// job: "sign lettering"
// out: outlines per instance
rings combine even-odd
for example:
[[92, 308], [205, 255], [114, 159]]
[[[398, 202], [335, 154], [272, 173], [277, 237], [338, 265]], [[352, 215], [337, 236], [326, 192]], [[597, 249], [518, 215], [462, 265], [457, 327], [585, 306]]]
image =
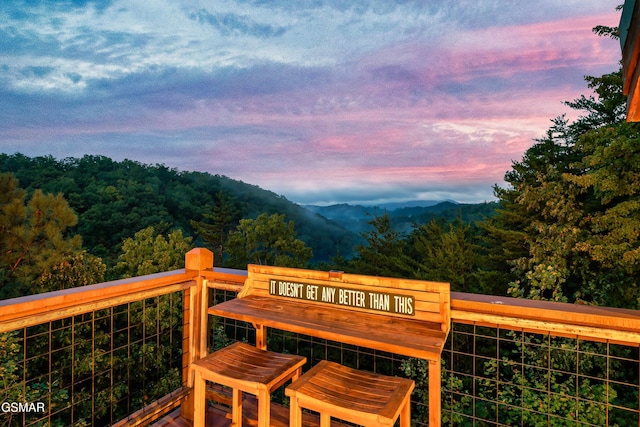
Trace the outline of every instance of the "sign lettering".
[[319, 284], [312, 284], [276, 279], [270, 279], [269, 290], [270, 295], [337, 305], [348, 307], [354, 307], [390, 313], [414, 316], [415, 301], [413, 296], [370, 291]]

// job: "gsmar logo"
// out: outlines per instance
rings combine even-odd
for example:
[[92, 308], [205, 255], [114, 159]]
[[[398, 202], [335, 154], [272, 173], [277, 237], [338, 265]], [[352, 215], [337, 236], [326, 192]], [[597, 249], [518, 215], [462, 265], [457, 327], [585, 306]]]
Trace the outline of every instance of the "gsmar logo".
[[41, 413], [45, 412], [45, 402], [2, 402], [0, 405], [0, 412], [5, 413]]

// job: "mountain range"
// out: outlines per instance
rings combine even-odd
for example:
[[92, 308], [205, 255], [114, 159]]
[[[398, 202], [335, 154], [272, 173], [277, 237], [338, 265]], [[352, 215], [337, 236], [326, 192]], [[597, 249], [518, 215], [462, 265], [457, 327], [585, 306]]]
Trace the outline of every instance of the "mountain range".
[[459, 219], [465, 222], [478, 221], [493, 215], [497, 206], [497, 202], [488, 202], [477, 204], [463, 204], [448, 200], [446, 201], [414, 201], [403, 203], [382, 204], [375, 206], [368, 206], [344, 204], [339, 204], [327, 206], [303, 205], [307, 210], [320, 215], [348, 230], [357, 233], [367, 232], [371, 229], [370, 221], [376, 216], [385, 214], [389, 215], [392, 226], [395, 230], [404, 233], [410, 232], [414, 225], [426, 223], [435, 218], [440, 218], [447, 221]]

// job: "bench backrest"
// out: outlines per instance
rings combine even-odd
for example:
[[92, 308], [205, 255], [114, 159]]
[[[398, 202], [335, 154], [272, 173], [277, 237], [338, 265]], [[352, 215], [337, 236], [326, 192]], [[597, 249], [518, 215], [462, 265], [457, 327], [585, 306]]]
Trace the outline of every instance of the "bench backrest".
[[248, 265], [248, 276], [243, 289], [237, 297], [241, 298], [250, 295], [255, 295], [283, 299], [295, 299], [313, 304], [326, 305], [347, 310], [354, 310], [413, 319], [436, 323], [442, 331], [448, 332], [450, 325], [450, 283], [347, 274], [340, 272], [331, 272], [259, 265]]

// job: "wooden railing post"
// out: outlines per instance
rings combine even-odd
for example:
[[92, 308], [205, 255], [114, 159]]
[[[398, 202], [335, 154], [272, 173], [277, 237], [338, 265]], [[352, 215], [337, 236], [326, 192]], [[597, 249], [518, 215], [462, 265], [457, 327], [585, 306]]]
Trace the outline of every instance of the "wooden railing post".
[[[208, 319], [207, 313], [208, 305], [208, 295], [206, 283], [200, 272], [213, 269], [213, 252], [203, 248], [194, 248], [185, 255], [185, 270], [190, 271], [198, 271], [196, 286], [190, 288], [185, 296], [185, 307], [183, 331], [184, 336], [183, 343], [183, 381], [188, 387], [193, 388], [193, 379], [189, 372], [189, 367], [191, 363], [206, 355], [207, 349], [206, 335]], [[185, 419], [193, 420], [193, 393], [190, 393], [181, 407], [181, 414]]]

